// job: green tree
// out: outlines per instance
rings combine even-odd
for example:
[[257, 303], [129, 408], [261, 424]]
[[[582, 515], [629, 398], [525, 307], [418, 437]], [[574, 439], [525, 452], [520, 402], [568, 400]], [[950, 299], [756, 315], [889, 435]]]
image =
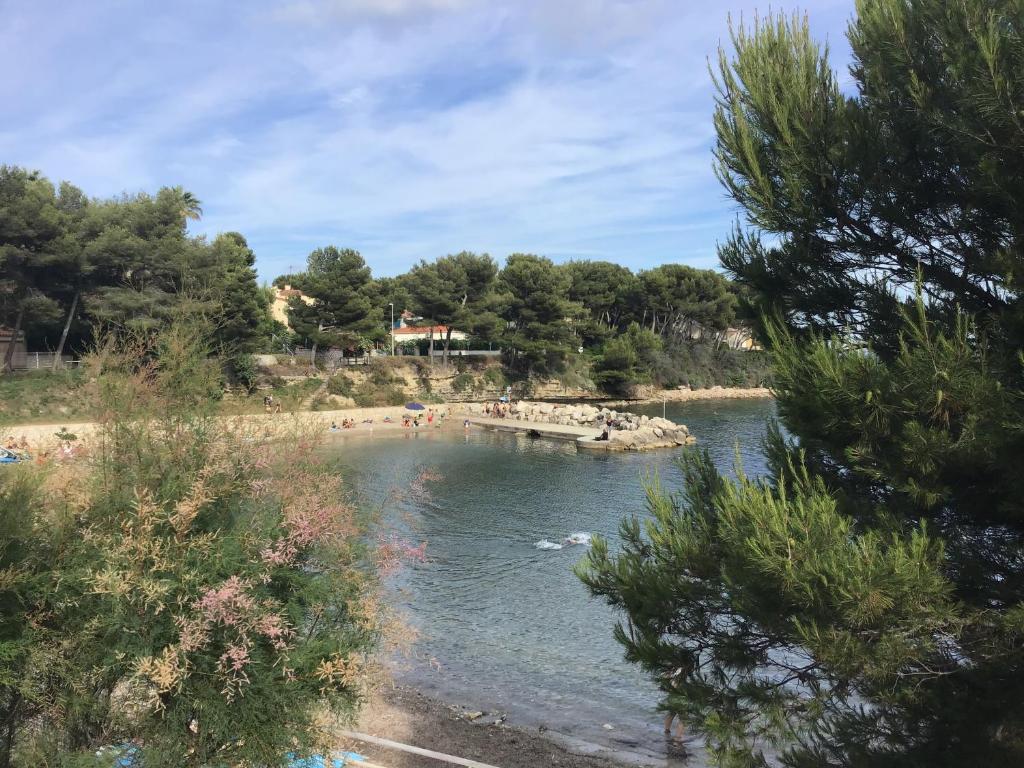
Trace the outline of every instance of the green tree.
[[[52, 186], [45, 178], [19, 168], [0, 165], [0, 319], [12, 329], [14, 341], [18, 339], [28, 324], [37, 321], [54, 321], [60, 314], [59, 305], [47, 292], [57, 272], [67, 245], [64, 238], [63, 218]], [[1, 369], [6, 373], [12, 370], [15, 345], [11, 343], [7, 349]]]
[[460, 253], [439, 258], [433, 262], [422, 262], [412, 269], [404, 281], [412, 299], [412, 309], [432, 324], [438, 323], [446, 326], [443, 361], [447, 365], [452, 330], [456, 329], [478, 336], [490, 337], [499, 322], [496, 311], [498, 300], [495, 289], [498, 266], [488, 254]]
[[624, 333], [613, 338], [606, 342], [594, 366], [594, 379], [606, 392], [616, 395], [629, 395], [635, 386], [652, 383], [656, 362], [656, 354], [662, 350], [662, 340], [658, 335], [634, 322], [629, 325]]
[[531, 254], [511, 254], [499, 276], [499, 289], [503, 295], [503, 307], [502, 316], [507, 325], [504, 335], [506, 364], [515, 375], [526, 376], [533, 374], [547, 375], [562, 372], [567, 359], [579, 341], [574, 332], [573, 323], [584, 316], [585, 309], [567, 298], [570, 282], [569, 274], [555, 266], [549, 259]]
[[220, 309], [213, 318], [214, 338], [230, 353], [250, 353], [259, 351], [264, 348], [275, 330], [275, 325], [270, 315], [266, 292], [261, 290], [256, 280], [255, 256], [244, 237], [235, 231], [218, 235], [211, 244], [212, 258], [221, 270], [220, 287], [216, 291], [220, 301]]
[[725, 277], [711, 270], [700, 270], [685, 265], [667, 264], [640, 273], [638, 277], [641, 315], [637, 317], [634, 310], [633, 319], [643, 324], [649, 320], [651, 330], [666, 336], [674, 336], [688, 340], [701, 340], [707, 332], [722, 332], [735, 320], [736, 300]]
[[358, 251], [327, 246], [313, 251], [308, 255], [306, 272], [295, 276], [294, 286], [313, 299], [313, 304], [308, 305], [298, 298], [290, 299], [288, 312], [290, 323], [297, 334], [313, 343], [314, 347], [324, 345], [351, 348], [359, 346], [367, 335], [384, 336], [381, 324], [382, 310], [374, 300], [374, 286], [370, 270]]
[[1024, 764], [1024, 357], [1024, 303], [1020, 288], [1024, 204], [1019, 99], [1024, 90], [1024, 17], [1017, 3], [982, 0], [861, 0], [849, 31], [855, 88], [846, 95], [803, 19], [770, 18], [734, 35], [735, 59], [722, 54], [716, 115], [718, 173], [749, 224], [726, 241], [720, 255], [762, 317], [764, 340], [772, 351], [779, 414], [792, 441], [776, 428], [767, 441], [771, 478], [721, 477], [705, 454], [685, 458], [682, 495], [649, 485], [650, 518], [623, 524], [623, 551], [615, 556], [599, 541], [580, 573], [593, 592], [625, 611], [629, 621], [616, 630], [629, 658], [653, 673], [666, 694], [663, 706], [705, 734], [721, 765], [764, 765], [772, 749], [790, 766], [1006, 766]]
[[188, 202], [179, 188], [163, 188], [154, 196], [145, 193], [108, 201], [96, 207], [87, 225], [93, 229], [87, 239], [91, 260], [93, 288], [83, 299], [85, 315], [94, 323], [105, 327], [126, 330], [157, 329], [175, 316], [190, 315], [215, 316], [220, 304], [218, 293], [223, 287], [223, 272], [205, 240], [189, 238], [186, 230]]
[[579, 329], [583, 342], [588, 345], [601, 342], [625, 325], [624, 320], [636, 314], [635, 304], [641, 295], [638, 279], [628, 268], [611, 262], [599, 261], [571, 261], [560, 267], [571, 277], [567, 295], [569, 299], [585, 307], [589, 313], [590, 323], [580, 323]]

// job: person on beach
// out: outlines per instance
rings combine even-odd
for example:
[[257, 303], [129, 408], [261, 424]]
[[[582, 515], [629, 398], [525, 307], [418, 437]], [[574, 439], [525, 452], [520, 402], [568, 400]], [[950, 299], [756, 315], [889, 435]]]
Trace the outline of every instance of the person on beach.
[[334, 421], [332, 421], [330, 428], [330, 432], [335, 432], [339, 431], [338, 424]]
[[433, 424], [434, 418], [434, 413], [432, 408], [428, 410], [427, 421], [428, 426]]

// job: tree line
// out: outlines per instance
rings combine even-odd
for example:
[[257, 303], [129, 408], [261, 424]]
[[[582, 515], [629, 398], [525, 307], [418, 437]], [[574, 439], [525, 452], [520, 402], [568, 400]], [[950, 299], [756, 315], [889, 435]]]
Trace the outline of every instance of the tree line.
[[670, 340], [689, 343], [716, 340], [736, 321], [739, 298], [733, 284], [719, 273], [671, 263], [635, 273], [623, 266], [605, 261], [572, 261], [559, 265], [540, 255], [512, 253], [501, 268], [493, 257], [466, 251], [420, 262], [404, 275], [375, 279], [359, 252], [330, 246], [312, 251], [303, 272], [277, 277], [276, 286], [292, 285], [307, 297], [292, 296], [289, 301], [289, 319], [296, 336], [309, 344], [361, 348], [387, 341], [390, 305], [411, 311], [423, 326], [445, 325], [447, 332], [437, 340], [447, 361], [453, 328], [502, 346], [509, 371], [520, 376], [559, 374], [582, 346], [599, 365], [613, 365], [615, 358], [603, 359], [608, 344], [619, 338], [618, 346], [640, 339], [649, 348]]
[[[594, 381], [616, 392], [650, 380], [693, 345], [716, 342], [736, 320], [739, 301], [737, 287], [719, 273], [672, 263], [637, 272], [608, 261], [572, 261], [560, 265], [543, 256], [515, 252], [501, 265], [489, 255], [465, 251], [419, 262], [401, 276], [375, 278], [359, 251], [331, 246], [313, 249], [302, 272], [275, 278], [275, 286], [291, 285], [303, 293], [288, 302], [290, 330], [270, 317], [273, 290], [258, 285], [254, 255], [242, 233], [228, 232], [212, 238], [189, 236], [187, 223], [202, 216], [200, 202], [179, 186], [108, 199], [92, 199], [68, 181], [55, 185], [38, 173], [4, 165], [0, 169], [0, 323], [27, 338], [30, 348], [55, 350], [55, 368], [63, 351], [85, 351], [100, 330], [153, 331], [177, 317], [203, 317], [213, 330], [215, 348], [230, 361], [246, 353], [275, 351], [275, 340], [303, 343], [317, 350], [333, 346], [356, 351], [388, 344], [390, 311], [410, 310], [422, 325], [446, 325], [448, 332], [436, 340], [447, 363], [453, 329], [501, 347], [508, 372], [518, 378], [561, 375], [574, 361], [594, 370]], [[11, 370], [14, 345], [10, 345], [3, 366]]]
[[[65, 181], [56, 186], [40, 174], [11, 166], [0, 166], [0, 323], [25, 336], [31, 346], [53, 349], [58, 356], [68, 347], [80, 349], [92, 343], [95, 329], [142, 331], [159, 327], [175, 316], [203, 316], [209, 321], [220, 349], [243, 352], [255, 351], [272, 331], [268, 294], [257, 285], [254, 254], [241, 234], [228, 231], [211, 240], [187, 235], [187, 222], [202, 215], [197, 197], [179, 187], [162, 188], [154, 195], [141, 193], [104, 200], [89, 198], [77, 187]], [[14, 345], [9, 346], [4, 362], [5, 371], [11, 368]]]

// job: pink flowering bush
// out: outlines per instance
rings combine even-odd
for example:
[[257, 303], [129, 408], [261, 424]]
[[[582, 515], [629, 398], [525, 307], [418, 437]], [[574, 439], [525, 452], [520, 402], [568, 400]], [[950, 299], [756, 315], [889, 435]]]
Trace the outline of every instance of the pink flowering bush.
[[280, 765], [288, 752], [301, 753], [325, 747], [322, 724], [352, 712], [359, 700], [383, 626], [375, 566], [379, 559], [358, 515], [344, 503], [340, 481], [320, 462], [317, 437], [298, 428], [270, 439], [242, 422], [217, 419], [210, 397], [217, 374], [196, 334], [179, 330], [154, 341], [108, 349], [94, 358], [89, 373], [99, 427], [89, 438], [89, 457], [61, 467], [25, 470], [16, 510], [34, 533], [35, 556], [18, 565], [19, 580], [0, 578], [0, 608], [8, 595], [17, 597], [19, 633], [9, 644], [0, 631], [0, 704], [10, 720], [13, 765], [65, 765], [69, 755], [90, 754], [106, 743], [133, 742], [145, 766]]

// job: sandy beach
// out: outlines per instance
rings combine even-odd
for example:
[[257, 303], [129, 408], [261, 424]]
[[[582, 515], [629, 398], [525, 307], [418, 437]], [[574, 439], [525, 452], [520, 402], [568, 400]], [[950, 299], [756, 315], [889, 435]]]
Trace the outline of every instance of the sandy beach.
[[[417, 412], [423, 415], [420, 428], [402, 428], [402, 415], [416, 415], [400, 406], [353, 408], [324, 411], [300, 411], [275, 414], [254, 414], [222, 416], [226, 422], [266, 430], [271, 437], [276, 430], [288, 431], [300, 424], [317, 429], [321, 428], [332, 437], [399, 435], [406, 432], [440, 429], [461, 429], [468, 402], [453, 402], [425, 406], [435, 413], [434, 425], [426, 424], [427, 410]], [[97, 426], [92, 422], [54, 422], [42, 424], [19, 424], [0, 426], [0, 440], [5, 443], [11, 436], [17, 441], [24, 437], [32, 451], [51, 450], [60, 444], [55, 434], [64, 428], [86, 444]], [[665, 402], [681, 402], [722, 399], [756, 399], [773, 397], [769, 388], [732, 388], [714, 387], [700, 390], [663, 390], [648, 398], [628, 401], [605, 401], [606, 405], [626, 410], [631, 406]], [[354, 420], [355, 426], [349, 429], [340, 429], [342, 422], [347, 419]], [[336, 433], [329, 430], [332, 422], [340, 428]], [[384, 421], [388, 415], [392, 420], [390, 424]]]
[[[463, 403], [427, 405], [435, 413], [434, 424], [427, 424], [428, 410], [416, 412], [408, 411], [400, 406], [343, 409], [327, 411], [302, 411], [273, 414], [254, 414], [223, 416], [224, 423], [262, 431], [272, 438], [276, 432], [285, 433], [293, 431], [298, 427], [323, 431], [330, 437], [399, 435], [410, 432], [462, 428]], [[32, 451], [53, 450], [60, 444], [56, 434], [63, 429], [73, 434], [86, 446], [97, 425], [92, 422], [54, 422], [42, 424], [6, 425], [0, 428], [0, 438], [5, 444], [9, 437], [19, 441], [24, 437]], [[402, 427], [403, 414], [413, 416], [417, 413], [422, 414], [420, 427]], [[347, 429], [340, 428], [345, 419], [355, 420], [355, 426]], [[333, 423], [339, 427], [337, 431], [330, 430]], [[388, 423], [383, 420], [390, 416], [392, 421]]]

